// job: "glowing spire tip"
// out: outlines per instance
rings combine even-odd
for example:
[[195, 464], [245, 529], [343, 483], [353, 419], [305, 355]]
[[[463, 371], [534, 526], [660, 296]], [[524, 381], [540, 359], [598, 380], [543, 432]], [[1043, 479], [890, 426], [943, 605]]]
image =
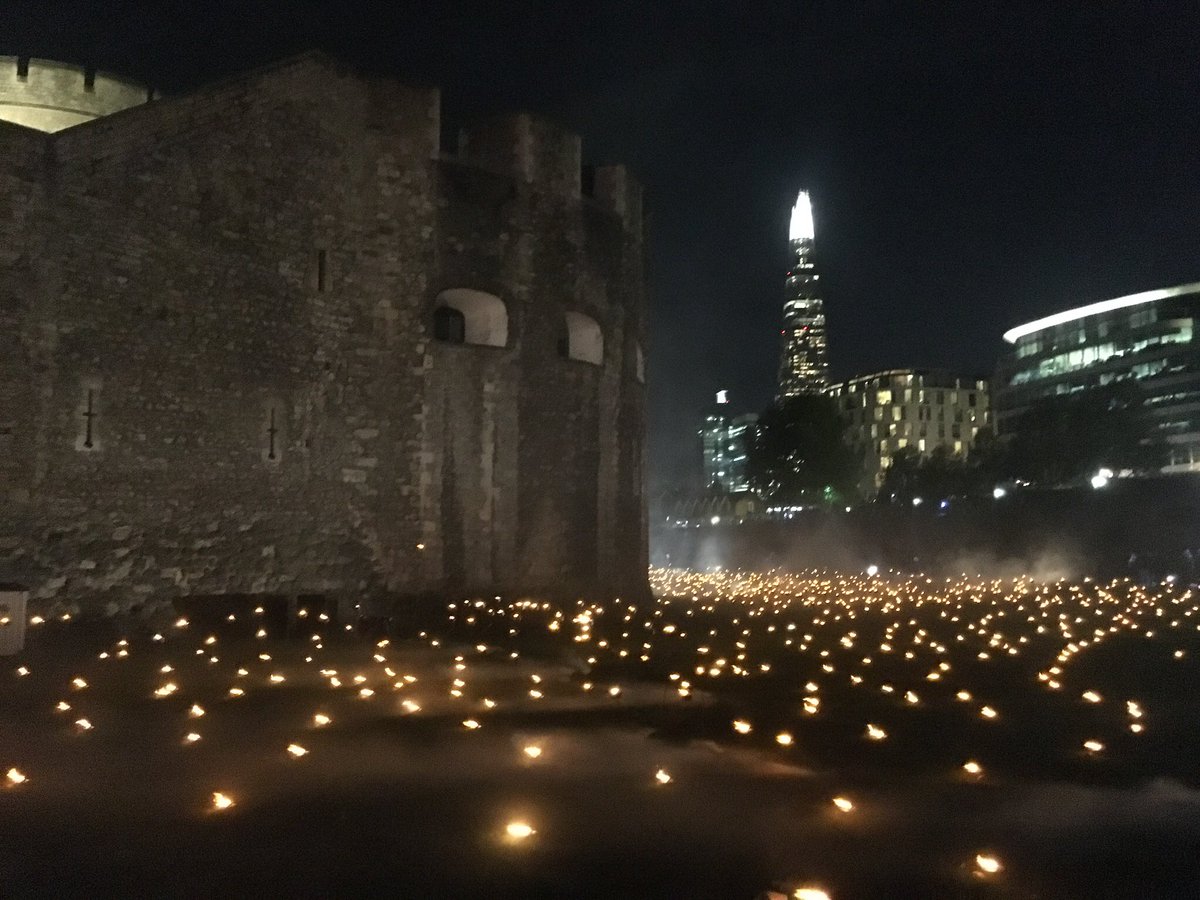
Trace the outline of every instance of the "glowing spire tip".
[[793, 241], [806, 239], [810, 240], [815, 237], [815, 232], [810, 199], [807, 191], [801, 191], [792, 209], [789, 230], [789, 240]]

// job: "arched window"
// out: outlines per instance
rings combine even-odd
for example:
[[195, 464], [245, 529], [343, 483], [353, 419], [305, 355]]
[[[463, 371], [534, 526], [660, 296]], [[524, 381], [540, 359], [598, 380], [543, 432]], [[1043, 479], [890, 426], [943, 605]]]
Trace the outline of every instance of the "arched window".
[[559, 340], [559, 353], [567, 358], [583, 361], [595, 365], [603, 365], [603, 336], [599, 323], [587, 315], [568, 310], [564, 315], [565, 332]]
[[434, 336], [436, 340], [449, 343], [460, 344], [465, 343], [465, 317], [459, 310], [446, 306], [436, 308], [434, 315]]
[[507, 346], [508, 330], [507, 311], [504, 302], [495, 295], [471, 289], [459, 288], [443, 291], [438, 295], [434, 320], [434, 338], [448, 342], [500, 347]]

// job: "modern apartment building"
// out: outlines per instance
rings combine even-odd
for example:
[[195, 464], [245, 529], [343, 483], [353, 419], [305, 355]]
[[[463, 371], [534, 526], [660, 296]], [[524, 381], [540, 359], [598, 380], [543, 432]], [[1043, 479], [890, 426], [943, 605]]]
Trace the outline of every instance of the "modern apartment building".
[[857, 377], [830, 386], [828, 392], [849, 424], [848, 435], [852, 444], [863, 453], [865, 476], [864, 488], [870, 491], [877, 489], [894, 455], [900, 450], [911, 447], [924, 457], [943, 446], [953, 456], [964, 456], [982, 428], [989, 426], [991, 414], [987, 379], [965, 378], [940, 370], [897, 369]]

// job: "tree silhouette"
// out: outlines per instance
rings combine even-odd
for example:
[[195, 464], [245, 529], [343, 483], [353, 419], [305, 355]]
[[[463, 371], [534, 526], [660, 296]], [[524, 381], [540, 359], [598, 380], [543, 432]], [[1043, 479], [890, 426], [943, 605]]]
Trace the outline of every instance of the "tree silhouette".
[[908, 502], [913, 498], [942, 499], [956, 496], [989, 495], [997, 483], [1008, 478], [1006, 449], [987, 427], [980, 429], [966, 456], [954, 456], [945, 445], [936, 447], [924, 458], [911, 445], [893, 454], [891, 464], [885, 472], [879, 493], [880, 498]]
[[1164, 464], [1166, 448], [1155, 436], [1143, 408], [1143, 396], [1139, 385], [1129, 382], [1107, 388], [1043, 399], [1034, 404], [1014, 424], [1011, 436], [1005, 440], [1003, 467], [1009, 476], [1048, 486], [1067, 484], [1091, 476], [1102, 466], [1117, 471], [1129, 469], [1139, 473], [1155, 471]]
[[747, 470], [751, 484], [767, 501], [788, 504], [840, 503], [853, 496], [862, 475], [861, 461], [845, 440], [846, 421], [839, 415], [833, 399], [820, 395], [803, 395], [787, 399], [769, 408], [760, 416], [754, 436], [748, 447]]

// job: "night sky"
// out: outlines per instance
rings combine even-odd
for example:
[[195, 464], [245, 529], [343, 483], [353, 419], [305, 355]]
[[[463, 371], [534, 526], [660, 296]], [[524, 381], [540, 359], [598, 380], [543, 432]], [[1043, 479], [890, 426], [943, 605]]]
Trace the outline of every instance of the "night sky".
[[801, 186], [813, 193], [833, 374], [838, 378], [894, 366], [946, 366], [971, 374], [991, 372], [1004, 328], [1077, 303], [1200, 279], [1200, 56], [1194, 48], [1199, 16], [1191, 4], [883, 4], [774, 2], [567, 2], [321, 3], [296, 0], [143, 3], [6, 0], [0, 10], [0, 51], [91, 64], [175, 91], [312, 47], [324, 48], [353, 66], [443, 88], [445, 114], [453, 121], [503, 109], [525, 109], [557, 119], [582, 134], [588, 162], [624, 161], [646, 185], [651, 218], [650, 465], [652, 491], [698, 474], [697, 421], [715, 390], [728, 387], [737, 406], [757, 410], [772, 398], [777, 363], [788, 211]]

